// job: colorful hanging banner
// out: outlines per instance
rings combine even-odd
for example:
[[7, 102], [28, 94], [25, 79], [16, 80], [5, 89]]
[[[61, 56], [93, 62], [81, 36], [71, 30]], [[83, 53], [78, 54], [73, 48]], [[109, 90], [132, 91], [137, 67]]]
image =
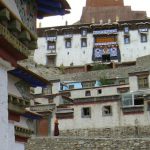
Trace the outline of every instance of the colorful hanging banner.
[[118, 56], [118, 48], [116, 47], [103, 47], [101, 48], [94, 48], [93, 51], [93, 58], [94, 62], [96, 59], [97, 61], [102, 59], [102, 56], [105, 55], [109, 54], [112, 59], [115, 58], [119, 57]]
[[118, 56], [117, 55], [117, 47], [113, 47], [109, 48], [110, 57]]
[[93, 31], [93, 35], [97, 35], [108, 34], [117, 34], [118, 30], [116, 29], [109, 29], [107, 30], [97, 30]]
[[101, 48], [94, 48], [94, 58], [97, 58], [95, 59], [100, 58], [101, 58], [103, 54], [103, 49]]

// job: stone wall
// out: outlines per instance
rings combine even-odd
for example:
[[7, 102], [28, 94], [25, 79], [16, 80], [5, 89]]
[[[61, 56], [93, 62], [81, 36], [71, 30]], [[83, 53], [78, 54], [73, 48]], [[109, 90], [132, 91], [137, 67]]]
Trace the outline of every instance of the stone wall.
[[74, 130], [70, 130], [60, 131], [60, 136], [69, 137], [82, 137], [99, 138], [117, 138], [115, 137], [120, 138], [133, 138], [137, 137], [140, 138], [145, 137], [149, 137], [150, 139], [150, 126], [130, 126], [126, 127], [122, 127], [108, 128], [91, 129], [84, 129]]
[[[128, 73], [134, 72], [138, 72], [148, 70], [150, 70], [150, 66], [148, 67], [149, 66], [144, 66], [144, 63], [143, 66], [134, 66], [118, 68], [114, 69], [110, 69], [94, 71], [78, 73], [69, 74], [59, 75], [61, 76], [56, 76], [53, 78], [60, 79], [62, 81], [77, 81], [98, 80], [101, 78], [99, 77], [104, 77], [104, 76], [109, 79], [115, 78], [118, 77], [126, 78], [128, 77]], [[52, 80], [51, 78], [50, 80]]]
[[57, 76], [57, 75], [53, 78], [49, 78], [49, 80], [51, 80], [55, 78], [56, 79], [60, 79], [62, 81], [77, 81], [94, 80], [99, 80], [101, 76], [102, 78], [103, 76], [107, 77], [109, 79], [119, 77], [126, 78], [128, 77], [128, 73], [134, 72], [138, 72], [148, 70], [150, 70], [149, 62], [150, 58], [150, 55], [146, 55], [148, 56], [140, 57], [138, 58], [135, 66], [123, 67], [122, 68], [110, 69], [94, 71], [78, 73], [68, 74], [61, 75]]
[[39, 138], [31, 139], [26, 146], [26, 150], [149, 150], [150, 148], [150, 139], [148, 138], [142, 138], [144, 139], [137, 138], [117, 139], [99, 138], [93, 139], [87, 138], [89, 139], [81, 138], [63, 138], [59, 137], [61, 138]]

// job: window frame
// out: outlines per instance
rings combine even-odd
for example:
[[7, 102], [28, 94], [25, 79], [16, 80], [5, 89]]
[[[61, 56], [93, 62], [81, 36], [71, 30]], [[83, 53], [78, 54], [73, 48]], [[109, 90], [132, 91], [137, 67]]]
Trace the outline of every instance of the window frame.
[[[87, 38], [81, 38], [81, 48], [86, 47], [87, 47]], [[85, 42], [85, 45], [82, 44]], [[84, 42], [84, 40], [85, 40], [85, 41]]]
[[[124, 44], [130, 44], [130, 36], [128, 35], [124, 35], [124, 39]], [[128, 43], [125, 39], [127, 39], [128, 38]]]
[[[136, 107], [140, 106], [144, 106], [144, 97], [143, 100], [143, 104], [140, 105], [136, 104], [137, 98], [139, 96], [141, 96], [141, 94], [137, 94], [131, 93], [132, 94], [127, 94], [123, 95], [122, 100], [122, 107], [125, 108]], [[124, 106], [124, 101], [128, 101], [126, 100], [130, 100], [129, 104], [130, 103], [131, 104], [125, 105]], [[125, 100], [124, 96], [130, 96], [128, 95], [132, 96], [130, 98], [126, 99]]]
[[[139, 76], [137, 77], [138, 79], [137, 78], [138, 82], [138, 89], [145, 89], [149, 88], [149, 76], [147, 75], [143, 76]], [[145, 81], [141, 81], [143, 82], [141, 86], [140, 81], [141, 80], [145, 80], [146, 79], [147, 80], [145, 85]]]
[[[91, 96], [91, 91], [90, 90], [86, 90], [85, 92], [85, 96]], [[88, 92], [89, 92], [89, 93], [88, 94]]]
[[[47, 41], [47, 50], [49, 50], [47, 51], [56, 50], [56, 42], [54, 41]], [[53, 48], [49, 48], [49, 46], [55, 46]], [[48, 44], [50, 43], [53, 43], [53, 45]]]
[[[65, 41], [65, 48], [72, 48], [72, 39], [70, 38], [66, 38]], [[70, 43], [69, 47], [67, 43], [68, 42]]]
[[81, 36], [83, 37], [87, 37], [87, 33], [88, 33], [87, 29], [82, 29], [81, 32]]
[[[103, 117], [108, 116], [112, 116], [113, 114], [112, 106], [110, 105], [106, 105], [102, 107], [102, 116], [105, 116]], [[109, 108], [110, 110], [109, 114], [107, 114], [105, 113], [105, 109], [107, 109], [107, 107], [111, 107]]]
[[[81, 110], [81, 117], [84, 118], [91, 118], [91, 107], [82, 107]], [[85, 114], [85, 110], [88, 109], [88, 114]]]
[[[103, 89], [98, 89], [97, 92], [98, 96], [100, 94], [102, 94], [102, 90]], [[100, 90], [101, 92], [99, 92]]]
[[[142, 43], [147, 43], [148, 41], [147, 34], [145, 33], [140, 33], [141, 44]], [[145, 40], [143, 40], [143, 37], [145, 37]]]
[[124, 28], [124, 34], [129, 34], [129, 28], [130, 27], [126, 26]]

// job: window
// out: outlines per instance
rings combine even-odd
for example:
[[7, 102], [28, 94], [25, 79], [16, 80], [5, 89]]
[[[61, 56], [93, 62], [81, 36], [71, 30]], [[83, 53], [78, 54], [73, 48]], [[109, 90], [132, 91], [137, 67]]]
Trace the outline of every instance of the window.
[[87, 39], [85, 38], [81, 38], [81, 47], [87, 47]]
[[74, 89], [74, 85], [69, 85], [69, 89]]
[[148, 85], [149, 80], [148, 82], [148, 76], [139, 76], [138, 79], [138, 85], [139, 89], [148, 88], [149, 88], [149, 83]]
[[90, 88], [95, 86], [95, 81], [90, 81], [92, 82], [82, 82], [83, 89], [84, 88]]
[[124, 35], [124, 44], [129, 44], [130, 42], [130, 36], [128, 35]]
[[122, 96], [122, 106], [125, 107], [129, 107], [140, 106], [144, 105], [144, 98], [142, 94], [126, 94]]
[[82, 118], [91, 118], [91, 108], [89, 107], [84, 107], [83, 109], [82, 107], [81, 114]]
[[129, 92], [129, 87], [118, 87], [117, 90], [118, 93], [125, 93]]
[[134, 105], [138, 106], [139, 105], [143, 105], [144, 104], [144, 100], [143, 95], [135, 95], [134, 98]]
[[112, 106], [103, 106], [102, 113], [103, 116], [112, 116]]
[[67, 48], [71, 48], [71, 38], [67, 39], [65, 41], [65, 47]]
[[91, 96], [91, 91], [85, 91], [85, 96]]
[[119, 80], [119, 84], [125, 84], [125, 80]]
[[147, 42], [147, 34], [142, 34], [141, 32], [141, 41], [142, 43]]
[[127, 95], [123, 95], [122, 100], [122, 104], [124, 107], [133, 106], [133, 95], [131, 94], [125, 94]]
[[52, 94], [52, 87], [51, 86], [47, 86], [47, 87], [42, 89], [42, 93], [46, 95], [51, 94]]
[[87, 36], [87, 29], [82, 29], [81, 31], [81, 35], [84, 37]]
[[67, 38], [72, 38], [73, 36], [73, 31], [69, 29], [65, 30], [64, 31], [64, 36], [65, 40]]
[[102, 92], [101, 88], [100, 90], [99, 88], [97, 91], [98, 94], [101, 94]]
[[129, 33], [129, 27], [125, 26], [127, 27], [124, 27], [124, 33], [127, 34]]
[[47, 41], [47, 49], [50, 50], [55, 50], [56, 48], [56, 43], [51, 41]]

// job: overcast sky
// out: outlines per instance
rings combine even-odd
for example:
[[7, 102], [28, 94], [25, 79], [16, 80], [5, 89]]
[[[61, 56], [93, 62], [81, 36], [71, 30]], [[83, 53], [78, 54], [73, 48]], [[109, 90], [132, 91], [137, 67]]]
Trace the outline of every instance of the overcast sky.
[[[69, 15], [53, 17], [48, 17], [41, 20], [38, 20], [37, 26], [38, 26], [40, 21], [42, 23], [42, 27], [47, 27], [54, 26], [65, 25], [65, 22], [68, 21], [68, 24], [72, 24], [78, 21], [79, 21], [79, 20], [81, 16], [83, 6], [85, 6], [86, 0], [67, 0], [71, 7], [71, 13]], [[147, 11], [147, 14], [150, 18], [150, 0], [124, 0], [124, 4], [127, 5], [131, 5], [133, 11], [134, 10], [142, 10]]]

